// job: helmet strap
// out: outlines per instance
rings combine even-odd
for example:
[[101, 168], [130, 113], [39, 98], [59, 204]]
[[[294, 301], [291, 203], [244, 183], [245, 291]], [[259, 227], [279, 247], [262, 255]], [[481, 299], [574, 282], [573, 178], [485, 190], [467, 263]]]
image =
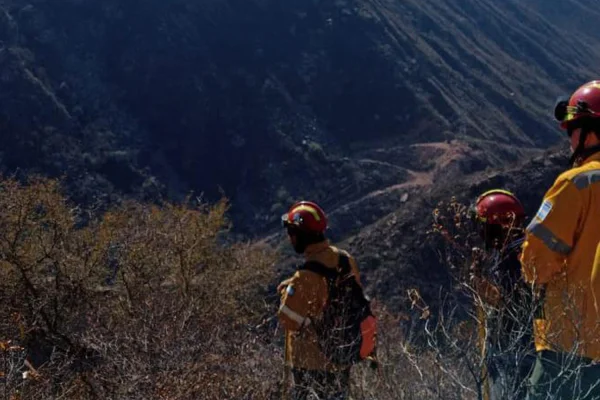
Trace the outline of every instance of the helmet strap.
[[600, 145], [593, 146], [588, 148], [585, 147], [585, 142], [589, 134], [593, 131], [597, 135], [597, 131], [598, 127], [594, 128], [586, 124], [586, 125], [582, 127], [579, 139], [578, 144], [569, 161], [569, 164], [573, 166], [578, 165], [583, 161], [592, 155], [600, 151]]
[[580, 163], [582, 160], [583, 154], [585, 150], [585, 143], [587, 136], [590, 131], [590, 127], [586, 125], [582, 126], [581, 129], [578, 143], [574, 151], [569, 160], [569, 165], [573, 166], [574, 165]]

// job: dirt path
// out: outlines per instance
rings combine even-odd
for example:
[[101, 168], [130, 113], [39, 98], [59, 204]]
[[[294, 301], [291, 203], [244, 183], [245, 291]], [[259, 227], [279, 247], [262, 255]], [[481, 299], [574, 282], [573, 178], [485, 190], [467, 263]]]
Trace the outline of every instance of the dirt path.
[[[404, 182], [395, 184], [369, 192], [355, 199], [339, 204], [334, 207], [327, 210], [329, 215], [335, 215], [338, 211], [352, 207], [359, 207], [362, 202], [370, 200], [374, 198], [385, 196], [398, 192], [398, 207], [402, 202], [402, 194], [407, 193], [411, 189], [428, 187], [432, 185], [436, 173], [448, 166], [453, 161], [463, 158], [469, 147], [460, 143], [456, 143], [436, 142], [437, 143], [429, 143], [415, 144], [410, 147], [422, 149], [421, 157], [429, 157], [428, 149], [437, 151], [435, 167], [426, 172], [404, 169], [410, 177]], [[401, 168], [403, 167], [387, 162], [365, 158], [356, 160], [359, 162], [378, 164], [384, 166], [394, 168]], [[259, 243], [267, 244], [277, 237], [280, 233], [273, 233], [261, 239]], [[441, 149], [442, 153], [438, 153]]]

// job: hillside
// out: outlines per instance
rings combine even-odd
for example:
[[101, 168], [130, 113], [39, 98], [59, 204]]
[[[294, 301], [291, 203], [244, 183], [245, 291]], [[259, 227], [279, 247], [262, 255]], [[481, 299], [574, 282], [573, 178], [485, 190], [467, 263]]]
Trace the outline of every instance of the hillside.
[[566, 168], [568, 156], [565, 152], [547, 152], [542, 155], [521, 164], [487, 174], [479, 174], [452, 187], [434, 189], [421, 198], [414, 198], [375, 223], [365, 228], [357, 235], [348, 239], [344, 245], [352, 248], [357, 253], [362, 255], [360, 259], [363, 270], [368, 271], [365, 276], [374, 295], [396, 306], [406, 305], [406, 288], [419, 288], [425, 298], [434, 302], [439, 300], [439, 283], [448, 280], [448, 267], [439, 256], [444, 253], [443, 243], [438, 236], [429, 233], [432, 227], [432, 212], [440, 202], [448, 203], [453, 196], [460, 202], [468, 204], [484, 191], [495, 188], [503, 188], [513, 191], [520, 199], [526, 208], [528, 220], [534, 216], [546, 190], [551, 186], [558, 174]]
[[[535, 214], [546, 190], [550, 187], [559, 173], [566, 169], [569, 156], [566, 151], [553, 149], [533, 158], [498, 170], [476, 173], [451, 185], [436, 185], [436, 182], [410, 187], [391, 188], [390, 193], [381, 195], [396, 207], [385, 208], [376, 202], [364, 201], [358, 211], [350, 205], [339, 209], [330, 214], [330, 237], [336, 244], [356, 255], [362, 272], [362, 279], [371, 295], [396, 310], [406, 311], [409, 306], [407, 290], [413, 288], [418, 290], [426, 301], [435, 306], [440, 300], [440, 291], [443, 286], [450, 283], [448, 266], [443, 257], [449, 245], [438, 235], [432, 234], [433, 212], [440, 204], [449, 204], [453, 197], [460, 203], [470, 205], [478, 195], [493, 188], [502, 188], [513, 191], [525, 205], [528, 220]], [[281, 263], [280, 276], [291, 273], [290, 266], [300, 261], [291, 252], [284, 236], [280, 233], [267, 238], [266, 242], [277, 247], [290, 258]], [[364, 226], [347, 236], [340, 234], [342, 227], [351, 227], [352, 224]], [[373, 221], [361, 218], [361, 216], [379, 213], [380, 217]]]
[[[531, 157], [559, 139], [547, 112], [556, 95], [592, 77], [599, 54], [594, 44], [599, 32], [560, 21], [558, 9], [535, 2], [476, 0], [442, 2], [346, 0], [328, 2], [220, 1], [102, 1], [65, 0], [60, 2], [5, 0], [0, 16], [1, 64], [3, 73], [0, 83], [0, 127], [3, 139], [0, 167], [5, 174], [40, 172], [53, 176], [67, 175], [71, 195], [79, 202], [108, 204], [128, 195], [143, 199], [180, 198], [191, 190], [213, 200], [222, 192], [232, 200], [232, 215], [237, 232], [262, 234], [294, 198], [309, 197], [340, 214], [347, 208], [369, 214], [347, 226], [355, 232], [394, 209], [398, 191], [410, 187], [418, 195], [421, 186]], [[581, 21], [591, 9], [591, 1], [562, 1], [572, 21]], [[443, 169], [445, 156], [458, 161]]]
[[[0, 364], [5, 397], [78, 399], [267, 399], [280, 398], [283, 349], [281, 330], [274, 317], [278, 301], [275, 286], [297, 261], [279, 225], [279, 215], [297, 198], [319, 201], [330, 217], [330, 239], [356, 256], [367, 291], [378, 300], [373, 306], [379, 318], [383, 377], [363, 366], [354, 369], [352, 386], [366, 399], [471, 399], [479, 388], [481, 362], [474, 330], [458, 331], [467, 356], [442, 345], [420, 349], [412, 333], [421, 315], [411, 314], [409, 290], [415, 289], [433, 310], [449, 286], [448, 263], [443, 261], [446, 243], [431, 232], [432, 210], [453, 198], [466, 203], [485, 190], [499, 186], [516, 192], [532, 217], [546, 189], [567, 163], [566, 144], [550, 115], [555, 96], [598, 76], [600, 28], [592, 24], [600, 17], [594, 0], [429, 0], [301, 0], [127, 0], [5, 0], [0, 3], [0, 253]], [[21, 179], [33, 174], [63, 178], [61, 183], [43, 178]]]

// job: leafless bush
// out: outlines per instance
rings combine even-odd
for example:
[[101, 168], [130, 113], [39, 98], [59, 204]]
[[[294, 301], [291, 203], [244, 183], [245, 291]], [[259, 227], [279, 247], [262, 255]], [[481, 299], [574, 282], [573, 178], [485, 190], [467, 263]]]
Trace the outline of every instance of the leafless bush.
[[[533, 360], [532, 331], [534, 312], [533, 296], [526, 296], [530, 289], [523, 283], [512, 288], [509, 295], [504, 292], [499, 282], [505, 271], [496, 271], [496, 275], [492, 276], [492, 263], [498, 263], [498, 256], [503, 257], [511, 241], [521, 234], [517, 226], [507, 235], [505, 243], [498, 243], [498, 251], [494, 259], [486, 252], [476, 225], [469, 214], [469, 206], [453, 199], [440, 203], [433, 213], [433, 223], [431, 234], [441, 239], [439, 253], [453, 280], [453, 286], [440, 291], [439, 300], [435, 315], [428, 319], [425, 329], [429, 351], [436, 353], [437, 367], [454, 382], [467, 397], [482, 399], [484, 392], [489, 391], [490, 365], [498, 359], [515, 364], [510, 368], [517, 370], [526, 363], [531, 367]], [[518, 383], [514, 378], [503, 382], [503, 398], [513, 398], [523, 393], [525, 383], [520, 375]]]
[[[484, 394], [490, 387], [491, 368], [501, 360], [504, 371], [522, 371], [531, 372], [535, 355], [532, 340], [534, 320], [540, 316], [543, 299], [541, 288], [521, 281], [514, 285], [509, 293], [504, 293], [499, 282], [502, 278], [501, 271], [491, 272], [498, 261], [497, 254], [508, 254], [508, 247], [521, 233], [516, 226], [509, 232], [505, 242], [499, 244], [497, 253], [486, 254], [477, 231], [468, 214], [468, 206], [453, 199], [446, 203], [441, 203], [434, 213], [433, 235], [443, 238], [440, 255], [448, 266], [455, 283], [453, 288], [440, 294], [441, 301], [436, 314], [427, 321], [425, 332], [428, 338], [428, 350], [436, 353], [437, 366], [467, 393], [478, 399], [484, 398]], [[582, 377], [585, 369], [592, 365], [577, 356], [583, 343], [576, 338], [572, 348], [568, 349], [558, 367], [558, 379], [572, 386], [574, 399], [590, 398], [577, 391], [577, 380]], [[568, 316], [568, 321], [562, 329], [572, 329], [576, 332], [580, 332], [582, 319], [575, 301], [579, 288], [567, 284], [558, 306], [561, 315]], [[528, 381], [522, 379], [526, 374], [500, 375], [495, 377], [501, 383], [495, 389], [501, 398], [521, 398], [527, 390]], [[554, 398], [558, 384], [547, 393], [547, 399]], [[573, 336], [583, 338], [583, 334]]]
[[[277, 355], [269, 333], [248, 330], [271, 312], [264, 300], [275, 256], [270, 250], [249, 244], [220, 245], [220, 237], [227, 229], [225, 200], [214, 205], [166, 205], [159, 207], [130, 202], [80, 226], [79, 211], [62, 196], [58, 182], [33, 178], [27, 186], [6, 179], [0, 185], [0, 294], [3, 306], [0, 312], [0, 337], [23, 348], [22, 357], [10, 358], [3, 352], [3, 374], [5, 398], [118, 399], [165, 399], [266, 398], [277, 389], [274, 378]], [[26, 356], [37, 374], [22, 376], [28, 369], [24, 362]], [[265, 360], [260, 368], [256, 368], [257, 360]]]
[[[428, 312], [426, 308], [419, 309], [411, 316], [389, 312], [383, 305], [376, 310], [379, 320], [378, 349], [378, 356], [380, 365], [378, 370], [371, 369], [368, 363], [360, 364], [353, 373], [352, 399], [379, 399], [383, 400], [402, 399], [408, 400], [427, 399], [465, 399], [468, 392], [454, 382], [452, 374], [439, 368], [438, 354], [422, 346], [404, 335], [401, 324], [410, 318], [428, 318]], [[461, 370], [461, 366], [456, 365], [452, 370], [458, 374]], [[418, 308], [421, 304], [415, 304]]]

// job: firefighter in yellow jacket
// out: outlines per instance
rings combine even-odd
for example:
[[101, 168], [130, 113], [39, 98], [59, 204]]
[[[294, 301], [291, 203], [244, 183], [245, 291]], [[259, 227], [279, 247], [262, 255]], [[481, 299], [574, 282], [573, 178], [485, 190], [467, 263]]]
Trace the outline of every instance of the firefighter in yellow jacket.
[[536, 290], [540, 303], [540, 311], [534, 322], [534, 332], [537, 355], [536, 364], [530, 378], [530, 387], [528, 399], [600, 399], [600, 367], [591, 363], [600, 361], [600, 341], [599, 319], [594, 300], [600, 293], [600, 278], [592, 270], [597, 247], [600, 240], [600, 81], [592, 81], [578, 88], [569, 98], [559, 100], [554, 114], [568, 134], [573, 152], [571, 159], [572, 168], [559, 176], [552, 187], [548, 190], [536, 215], [527, 228], [521, 259], [523, 276]]
[[482, 400], [524, 399], [527, 387], [526, 382], [535, 360], [532, 339], [531, 314], [528, 309], [531, 302], [531, 292], [522, 279], [519, 259], [524, 233], [525, 210], [517, 197], [511, 192], [500, 189], [494, 189], [481, 194], [470, 211], [483, 245], [483, 249], [475, 248], [471, 274], [472, 287], [477, 295], [474, 299], [477, 306], [477, 315], [480, 351], [483, 358], [482, 385]]
[[[311, 324], [311, 319], [318, 318], [328, 298], [328, 284], [324, 277], [308, 270], [298, 270], [292, 277], [280, 283], [277, 290], [281, 293], [281, 304], [278, 314], [279, 319], [286, 331], [286, 352], [285, 357], [286, 367], [291, 369], [293, 379], [292, 396], [293, 400], [301, 400], [308, 399], [312, 392], [319, 399], [328, 400], [347, 399], [348, 393], [350, 367], [331, 364], [321, 352], [317, 340], [316, 333]], [[327, 218], [323, 210], [313, 202], [302, 201], [294, 204], [282, 218], [291, 243], [297, 253], [304, 254], [306, 261], [314, 261], [334, 270], [338, 267], [340, 253], [349, 258], [351, 272], [360, 285], [358, 269], [355, 260], [345, 252], [330, 245], [324, 234], [327, 227]]]

